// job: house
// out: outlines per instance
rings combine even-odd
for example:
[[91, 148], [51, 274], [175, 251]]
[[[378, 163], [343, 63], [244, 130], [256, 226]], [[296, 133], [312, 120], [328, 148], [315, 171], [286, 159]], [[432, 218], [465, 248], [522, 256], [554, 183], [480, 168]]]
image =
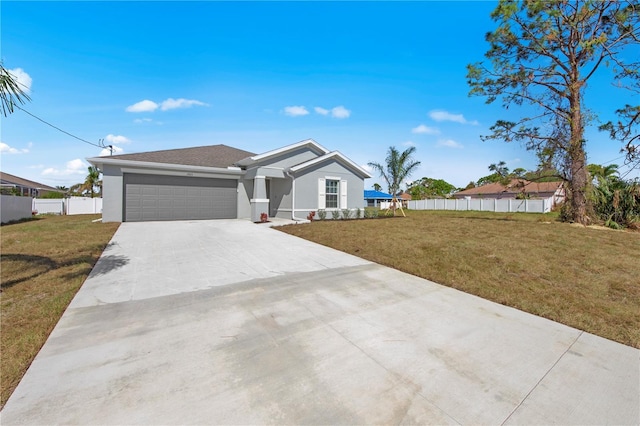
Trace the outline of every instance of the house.
[[366, 207], [378, 207], [384, 202], [389, 202], [393, 199], [391, 195], [380, 191], [370, 190], [364, 190], [364, 199]]
[[87, 160], [103, 173], [103, 222], [243, 218], [259, 221], [262, 213], [267, 213], [271, 217], [294, 219], [305, 219], [311, 211], [363, 208], [364, 179], [371, 177], [367, 172], [338, 151], [330, 151], [310, 138], [297, 143], [260, 154], [256, 154], [224, 145], [217, 145], [91, 158]]
[[0, 189], [3, 194], [12, 194], [31, 197], [39, 197], [51, 192], [62, 192], [56, 188], [50, 186], [26, 179], [4, 172], [0, 172]]
[[465, 198], [504, 199], [526, 198], [531, 199], [552, 199], [552, 206], [564, 200], [564, 190], [562, 182], [533, 182], [521, 179], [513, 179], [507, 186], [500, 183], [492, 183], [473, 188], [467, 189], [453, 194], [453, 198], [461, 199]]
[[397, 199], [400, 201], [403, 208], [407, 208], [408, 206], [408, 202], [412, 200], [412, 195], [406, 192], [401, 192], [401, 193], [397, 195]]

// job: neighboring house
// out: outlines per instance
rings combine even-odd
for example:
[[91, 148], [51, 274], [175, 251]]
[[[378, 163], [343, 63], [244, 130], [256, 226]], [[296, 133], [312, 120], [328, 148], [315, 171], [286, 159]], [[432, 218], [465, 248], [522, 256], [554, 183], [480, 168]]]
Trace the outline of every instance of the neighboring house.
[[40, 197], [51, 192], [62, 192], [56, 188], [36, 182], [3, 172], [0, 172], [0, 189], [3, 194], [13, 194], [31, 197]]
[[311, 139], [260, 154], [256, 154], [223, 145], [217, 145], [91, 158], [87, 159], [103, 173], [103, 222], [243, 218], [259, 221], [262, 213], [266, 213], [271, 217], [305, 219], [310, 211], [364, 208], [364, 179], [372, 176], [338, 151], [330, 151]]
[[564, 200], [564, 191], [562, 182], [532, 182], [520, 179], [513, 179], [507, 186], [500, 183], [492, 183], [473, 188], [467, 189], [453, 194], [453, 198], [462, 199], [468, 197], [472, 198], [497, 199], [514, 199], [518, 198], [541, 199], [553, 199], [552, 204], [554, 205]]
[[397, 199], [399, 199], [403, 208], [407, 208], [408, 206], [408, 202], [412, 200], [412, 196], [409, 193], [405, 192], [401, 192], [401, 193], [397, 195]]
[[389, 202], [393, 199], [391, 195], [380, 191], [370, 190], [364, 190], [364, 200], [367, 207], [379, 207], [381, 203], [385, 202]]

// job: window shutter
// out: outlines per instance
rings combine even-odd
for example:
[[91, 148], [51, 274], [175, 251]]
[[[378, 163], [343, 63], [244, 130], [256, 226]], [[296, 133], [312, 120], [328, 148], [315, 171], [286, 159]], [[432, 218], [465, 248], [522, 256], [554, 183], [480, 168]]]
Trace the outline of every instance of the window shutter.
[[324, 178], [319, 178], [318, 181], [318, 209], [325, 209], [326, 207], [326, 182]]
[[346, 209], [348, 208], [347, 199], [347, 181], [343, 180], [341, 181], [340, 182], [340, 208], [342, 209]]

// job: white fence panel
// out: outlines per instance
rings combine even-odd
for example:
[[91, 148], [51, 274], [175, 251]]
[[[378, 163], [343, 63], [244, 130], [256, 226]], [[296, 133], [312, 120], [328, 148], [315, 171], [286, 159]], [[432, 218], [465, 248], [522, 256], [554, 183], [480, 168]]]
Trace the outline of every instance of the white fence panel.
[[415, 200], [409, 201], [408, 205], [409, 209], [418, 210], [451, 210], [464, 211], [468, 210], [479, 211], [504, 212], [517, 212], [546, 213], [550, 212], [553, 204], [552, 199], [537, 199], [533, 200], [525, 199], [522, 200], [518, 199], [428, 199], [426, 200]]
[[64, 199], [33, 199], [33, 210], [38, 212], [38, 214], [56, 214], [60, 215], [64, 214]]
[[102, 198], [71, 197], [71, 198], [66, 199], [66, 212], [68, 215], [87, 214], [91, 214], [102, 213]]
[[32, 198], [26, 197], [7, 195], [0, 195], [0, 222], [5, 223], [30, 217], [32, 216]]

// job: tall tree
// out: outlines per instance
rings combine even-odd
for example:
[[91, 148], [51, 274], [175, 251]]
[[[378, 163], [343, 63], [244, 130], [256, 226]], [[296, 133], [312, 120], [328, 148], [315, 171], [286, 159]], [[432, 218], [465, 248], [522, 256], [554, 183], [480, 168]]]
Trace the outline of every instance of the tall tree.
[[446, 198], [456, 191], [456, 187], [442, 179], [437, 179], [424, 177], [419, 180], [415, 181], [408, 187], [407, 191], [412, 197], [412, 199], [417, 200], [433, 198]]
[[83, 185], [83, 189], [84, 189], [90, 193], [90, 197], [94, 199], [95, 193], [95, 188], [98, 187], [101, 193], [100, 171], [96, 168], [98, 167], [90, 166], [88, 168], [88, 174]]
[[5, 117], [14, 112], [14, 108], [17, 103], [23, 104], [31, 99], [28, 95], [14, 76], [0, 63], [0, 100], [2, 113]]
[[388, 185], [389, 192], [392, 196], [392, 207], [394, 215], [397, 201], [396, 197], [400, 189], [400, 186], [422, 162], [413, 160], [412, 155], [416, 152], [416, 147], [412, 146], [400, 153], [395, 147], [391, 146], [388, 150], [384, 165], [374, 162], [369, 162], [368, 165], [379, 172]]
[[486, 54], [489, 64], [479, 63], [468, 65], [467, 79], [471, 88], [470, 95], [485, 96], [489, 104], [500, 98], [505, 108], [529, 104], [539, 111], [516, 122], [499, 120], [491, 128], [492, 134], [484, 136], [483, 140], [523, 141], [526, 147], [555, 161], [556, 168], [562, 171], [568, 187], [569, 205], [568, 218], [586, 225], [591, 223], [592, 206], [587, 193], [589, 184], [585, 148], [584, 128], [593, 117], [584, 106], [584, 95], [588, 82], [600, 68], [611, 68], [615, 80], [622, 86], [634, 86], [640, 78], [638, 57], [628, 62], [623, 60], [621, 52], [631, 45], [638, 45], [640, 37], [640, 6], [637, 0], [620, 1], [616, 0], [592, 1], [558, 0], [549, 1], [531, 0], [501, 0], [491, 16], [499, 27], [485, 36], [491, 47]]

